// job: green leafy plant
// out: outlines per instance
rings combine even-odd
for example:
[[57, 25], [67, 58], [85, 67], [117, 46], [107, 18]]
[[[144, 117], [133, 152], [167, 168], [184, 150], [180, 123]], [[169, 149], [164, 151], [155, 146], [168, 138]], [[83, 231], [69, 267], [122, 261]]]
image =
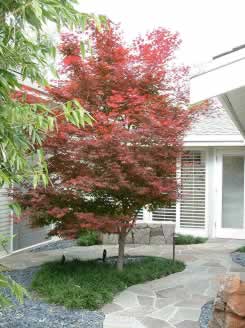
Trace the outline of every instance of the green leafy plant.
[[39, 272], [35, 276], [31, 287], [42, 297], [48, 302], [63, 305], [69, 308], [83, 308], [93, 310], [101, 308], [105, 304], [111, 302], [116, 294], [121, 291], [132, 285], [155, 279], [175, 273], [184, 270], [185, 266], [182, 262], [165, 259], [157, 257], [145, 257], [143, 260], [126, 263], [123, 273], [118, 271], [115, 264], [104, 263], [96, 261], [80, 261], [76, 260], [67, 262], [63, 265], [59, 262], [44, 264]]
[[[27, 290], [8, 276], [3, 275], [5, 274], [0, 273], [0, 288], [5, 288], [9, 290], [10, 290], [11, 294], [15, 297], [18, 302], [23, 303], [24, 297], [25, 296], [29, 296]], [[11, 305], [11, 303], [10, 299], [5, 296], [3, 295], [5, 294], [0, 293], [0, 307], [3, 307]]]
[[98, 244], [100, 244], [99, 235], [97, 231], [83, 230], [80, 234], [78, 239], [77, 240], [77, 244], [80, 246], [90, 246]]
[[[28, 294], [27, 290], [8, 276], [2, 273], [0, 273], [0, 288], [5, 288], [9, 290], [11, 294], [15, 297], [18, 302], [23, 303], [24, 296], [28, 296]], [[11, 300], [7, 297], [2, 293], [0, 293], [0, 307], [3, 307], [11, 305]], [[0, 244], [2, 248], [6, 250], [10, 238], [1, 234], [0, 235]], [[8, 269], [5, 267], [0, 265], [0, 271], [5, 271]]]
[[241, 247], [235, 251], [238, 252], [245, 253], [245, 246], [243, 246]]
[[187, 235], [177, 234], [176, 237], [175, 241], [176, 245], [182, 245], [199, 244], [204, 243], [209, 239], [201, 237], [196, 237], [191, 235]]
[[[23, 83], [42, 86], [47, 86], [45, 72], [56, 72], [52, 65], [56, 54], [55, 45], [47, 35], [47, 25], [52, 24], [56, 26], [58, 31], [62, 27], [85, 29], [87, 22], [92, 20], [98, 29], [106, 22], [105, 17], [80, 12], [76, 10], [74, 6], [77, 2], [73, 0], [62, 1], [58, 0], [14, 0], [0, 0], [0, 129], [0, 186], [5, 185], [9, 186], [13, 183], [18, 183], [31, 178], [35, 187], [40, 183], [46, 186], [48, 182], [48, 173], [44, 155], [41, 147], [45, 136], [56, 128], [56, 122], [57, 118], [43, 99], [34, 98], [32, 103], [28, 103], [23, 99], [19, 100], [14, 97], [16, 90], [20, 90]], [[86, 123], [91, 123], [91, 118], [88, 114], [76, 100], [72, 100], [60, 106], [64, 119], [78, 126], [82, 126]], [[34, 90], [28, 90], [32, 95]], [[41, 93], [44, 99], [45, 94]]]

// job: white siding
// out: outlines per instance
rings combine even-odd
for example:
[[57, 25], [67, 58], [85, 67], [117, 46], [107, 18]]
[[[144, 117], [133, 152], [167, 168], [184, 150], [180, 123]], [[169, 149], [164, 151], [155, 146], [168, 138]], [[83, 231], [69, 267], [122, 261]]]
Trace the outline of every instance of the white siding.
[[13, 224], [13, 219], [11, 211], [9, 204], [11, 199], [9, 196], [9, 192], [7, 188], [1, 188], [0, 191], [0, 239], [7, 237], [9, 240], [5, 247], [0, 247], [0, 257], [12, 252], [13, 251], [43, 242], [47, 240], [47, 234], [51, 228], [48, 226], [42, 228], [38, 228], [32, 229], [27, 222], [21, 221], [23, 222]]
[[50, 229], [50, 226], [48, 226], [37, 228], [32, 228], [29, 221], [28, 220], [24, 220], [19, 223], [15, 224], [14, 223], [13, 229], [15, 237], [14, 236], [13, 243], [13, 249], [14, 251], [35, 245], [49, 240], [49, 238], [47, 238], [48, 233]]
[[[11, 213], [10, 209], [8, 205], [9, 204], [9, 200], [8, 193], [6, 188], [1, 188], [0, 191], [0, 236], [2, 237], [6, 237], [10, 238], [11, 236]], [[0, 248], [0, 256], [2, 256], [6, 254], [6, 250], [1, 247]], [[8, 253], [11, 249], [10, 244], [11, 246], [11, 240], [9, 240], [9, 242], [7, 246]]]

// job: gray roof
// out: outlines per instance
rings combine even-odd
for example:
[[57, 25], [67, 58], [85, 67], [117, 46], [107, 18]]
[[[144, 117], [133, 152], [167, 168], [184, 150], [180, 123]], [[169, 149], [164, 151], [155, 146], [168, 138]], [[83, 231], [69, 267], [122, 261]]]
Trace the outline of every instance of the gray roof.
[[219, 108], [217, 109], [213, 109], [200, 115], [192, 125], [191, 129], [187, 132], [187, 136], [194, 135], [240, 135], [239, 131], [227, 113], [223, 108]]

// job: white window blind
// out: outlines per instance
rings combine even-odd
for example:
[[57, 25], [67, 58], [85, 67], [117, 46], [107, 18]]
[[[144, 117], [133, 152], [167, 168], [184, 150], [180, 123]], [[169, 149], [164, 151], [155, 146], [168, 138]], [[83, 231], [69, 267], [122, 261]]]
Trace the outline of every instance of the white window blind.
[[[206, 205], [206, 167], [205, 152], [199, 151], [189, 151], [184, 153], [181, 159], [181, 166], [180, 170], [181, 176], [181, 190], [180, 188], [181, 197], [179, 201], [180, 205], [180, 228], [201, 229], [205, 229]], [[176, 222], [176, 204], [174, 203], [169, 207], [160, 208], [152, 212], [152, 221], [157, 222]], [[143, 220], [143, 209], [138, 214], [137, 220]]]
[[176, 206], [174, 202], [171, 206], [172, 207], [165, 207], [157, 209], [158, 210], [153, 211], [152, 216], [152, 220], [155, 221], [162, 221], [167, 223], [168, 222], [175, 222], [176, 220]]
[[138, 213], [137, 216], [137, 220], [143, 220], [143, 213], [144, 215], [143, 210], [142, 208]]
[[206, 200], [206, 168], [205, 153], [200, 151], [192, 151], [188, 152], [185, 152], [181, 159], [181, 189], [180, 212], [180, 228], [205, 228]]

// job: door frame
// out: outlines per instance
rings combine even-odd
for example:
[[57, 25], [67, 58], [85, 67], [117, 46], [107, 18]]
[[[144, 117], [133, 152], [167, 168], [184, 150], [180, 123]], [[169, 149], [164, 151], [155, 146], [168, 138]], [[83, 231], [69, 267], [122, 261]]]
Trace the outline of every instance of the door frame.
[[[236, 150], [218, 150], [216, 154], [216, 205], [216, 215], [215, 234], [217, 238], [224, 238], [241, 239], [245, 239], [245, 152]], [[229, 228], [222, 228], [222, 211], [223, 189], [223, 156], [240, 156], [244, 158], [244, 205], [243, 224], [243, 228], [239, 229]]]

